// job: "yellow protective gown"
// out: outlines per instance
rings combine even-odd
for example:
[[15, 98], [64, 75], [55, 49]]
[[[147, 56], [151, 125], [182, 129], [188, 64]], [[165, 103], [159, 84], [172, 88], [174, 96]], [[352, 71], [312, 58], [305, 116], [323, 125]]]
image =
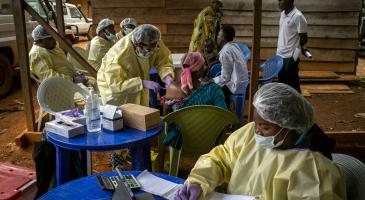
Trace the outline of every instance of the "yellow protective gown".
[[147, 59], [139, 58], [136, 54], [131, 39], [131, 34], [128, 34], [116, 43], [108, 52], [102, 60], [102, 64], [97, 74], [97, 82], [103, 104], [107, 103], [115, 105], [122, 105], [126, 103], [133, 103], [148, 106], [149, 104], [149, 93], [148, 89], [143, 89], [142, 80], [149, 80], [150, 75], [149, 73], [151, 65], [157, 69], [158, 73], [163, 81], [168, 74], [174, 79], [174, 70], [173, 68], [171, 54], [169, 50], [162, 41], [158, 41], [158, 49]]
[[97, 72], [100, 68], [102, 61], [102, 59], [109, 50], [113, 45], [114, 43], [107, 40], [99, 36], [95, 36], [91, 41], [90, 44], [90, 48], [88, 57], [88, 61]]
[[117, 41], [118, 41], [124, 37], [121, 32], [121, 31], [116, 34]]
[[259, 196], [259, 199], [271, 200], [300, 199], [322, 199], [327, 200], [346, 199], [345, 183], [345, 179], [342, 172], [338, 166], [318, 152], [314, 152], [307, 150], [281, 150], [265, 149], [256, 144], [254, 137], [254, 124], [253, 122], [246, 125], [231, 135], [224, 144], [214, 148], [211, 152], [200, 157], [195, 166], [188, 177], [187, 182], [200, 184], [203, 190], [202, 198], [204, 199], [204, 195], [223, 183], [228, 183], [228, 194]]
[[44, 48], [34, 44], [29, 52], [30, 70], [39, 80], [43, 80], [50, 77], [60, 77], [71, 80], [76, 75], [76, 71], [72, 65], [67, 59], [65, 54], [63, 50], [57, 46], [51, 50]]

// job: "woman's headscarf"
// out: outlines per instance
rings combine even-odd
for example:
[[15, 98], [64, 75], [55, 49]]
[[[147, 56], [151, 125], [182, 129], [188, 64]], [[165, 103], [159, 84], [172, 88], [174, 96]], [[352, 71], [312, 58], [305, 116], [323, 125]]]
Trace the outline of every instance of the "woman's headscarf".
[[181, 79], [181, 88], [184, 93], [188, 93], [187, 89], [192, 90], [193, 86], [191, 72], [195, 72], [200, 70], [203, 66], [205, 61], [203, 56], [201, 53], [197, 52], [189, 52], [184, 55], [181, 59], [181, 66], [182, 70]]

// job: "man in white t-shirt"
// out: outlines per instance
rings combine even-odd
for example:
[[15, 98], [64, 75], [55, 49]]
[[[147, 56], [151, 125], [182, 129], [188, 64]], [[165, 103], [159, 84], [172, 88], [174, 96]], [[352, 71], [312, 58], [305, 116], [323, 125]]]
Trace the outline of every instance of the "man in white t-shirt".
[[298, 66], [299, 62], [299, 56], [304, 46], [307, 42], [307, 22], [304, 16], [294, 5], [294, 0], [279, 0], [279, 7], [281, 11], [279, 33], [277, 48], [277, 55], [283, 56], [283, 66], [280, 72], [278, 77], [279, 81], [289, 85], [296, 89], [299, 92], [301, 92], [299, 74], [298, 75], [299, 70]]
[[235, 30], [232, 26], [228, 25], [223, 25], [220, 30], [217, 37], [217, 43], [220, 48], [222, 48], [219, 53], [219, 60], [222, 65], [221, 74], [213, 79], [215, 83], [222, 87], [225, 95], [225, 100], [228, 108], [230, 101], [230, 94], [240, 94], [245, 93], [244, 82], [248, 80], [248, 71], [246, 61], [237, 43], [234, 43], [233, 41], [235, 37]]

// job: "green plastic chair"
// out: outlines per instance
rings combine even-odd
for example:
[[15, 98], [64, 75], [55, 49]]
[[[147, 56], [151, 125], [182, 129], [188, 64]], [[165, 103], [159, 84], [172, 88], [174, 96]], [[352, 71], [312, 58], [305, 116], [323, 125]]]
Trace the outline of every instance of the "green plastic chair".
[[160, 135], [159, 140], [158, 153], [159, 171], [162, 172], [162, 167], [164, 163], [164, 158], [165, 146], [163, 143], [163, 137], [168, 133], [168, 123], [173, 122], [179, 126], [183, 140], [182, 149], [178, 150], [172, 147], [169, 147], [170, 157], [170, 164], [169, 175], [177, 176], [178, 172], [179, 164], [181, 153], [188, 156], [195, 157], [208, 153], [215, 146], [224, 142], [223, 131], [226, 128], [235, 124], [239, 123], [239, 120], [235, 114], [231, 112], [215, 106], [203, 105], [196, 106], [192, 106], [180, 109], [167, 115], [163, 118], [164, 126], [164, 135]]

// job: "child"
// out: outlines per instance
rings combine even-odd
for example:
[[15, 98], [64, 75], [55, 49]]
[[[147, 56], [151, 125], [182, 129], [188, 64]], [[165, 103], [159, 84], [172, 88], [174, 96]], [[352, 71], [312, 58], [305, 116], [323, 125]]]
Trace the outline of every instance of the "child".
[[204, 70], [207, 71], [211, 68], [211, 66], [217, 63], [219, 63], [218, 52], [214, 45], [213, 41], [212, 39], [208, 39], [204, 41], [204, 56], [206, 63], [207, 68]]

